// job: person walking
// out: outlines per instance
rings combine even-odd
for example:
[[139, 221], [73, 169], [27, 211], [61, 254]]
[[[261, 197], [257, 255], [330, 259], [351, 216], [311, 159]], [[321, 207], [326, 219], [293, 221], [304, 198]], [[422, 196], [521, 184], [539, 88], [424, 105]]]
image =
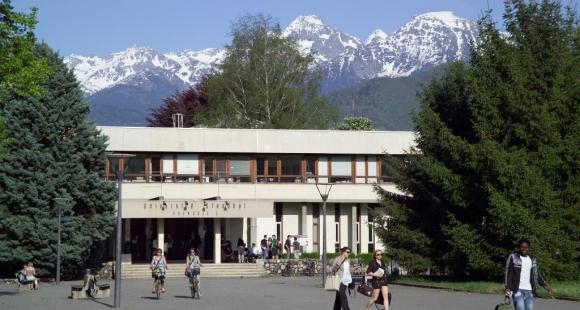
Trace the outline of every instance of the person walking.
[[261, 241], [260, 243], [261, 249], [262, 260], [266, 260], [268, 255], [267, 235], [264, 235], [264, 237]]
[[538, 264], [535, 257], [531, 256], [529, 253], [530, 240], [526, 239], [522, 239], [518, 241], [519, 251], [511, 254], [506, 261], [505, 276], [504, 282], [505, 286], [504, 296], [511, 296], [514, 304], [515, 310], [533, 310], [534, 302], [534, 297], [537, 296], [537, 286], [540, 285], [545, 289], [552, 294], [553, 291], [544, 280], [538, 269]]
[[371, 284], [373, 289], [371, 297], [369, 301], [365, 306], [365, 310], [367, 310], [375, 303], [379, 296], [379, 293], [381, 293], [383, 297], [383, 305], [385, 310], [389, 310], [388, 293], [388, 289], [386, 269], [386, 265], [382, 259], [382, 250], [376, 250], [373, 255], [373, 258], [368, 267], [366, 271], [366, 275], [372, 276]]
[[352, 277], [350, 271], [350, 264], [348, 258], [351, 251], [349, 247], [344, 247], [340, 249], [340, 255], [334, 259], [332, 264], [333, 268], [333, 272], [337, 273], [341, 281], [341, 285], [340, 283], [339, 289], [336, 293], [333, 310], [350, 310], [348, 303], [348, 298], [346, 292], [346, 290], [350, 283], [352, 283]]
[[158, 248], [155, 253], [153, 257], [149, 268], [153, 271], [154, 279], [153, 285], [154, 289], [151, 293], [155, 293], [155, 282], [159, 277], [161, 284], [161, 292], [165, 294], [165, 281], [164, 283], [166, 271], [168, 269], [166, 259], [161, 248]]

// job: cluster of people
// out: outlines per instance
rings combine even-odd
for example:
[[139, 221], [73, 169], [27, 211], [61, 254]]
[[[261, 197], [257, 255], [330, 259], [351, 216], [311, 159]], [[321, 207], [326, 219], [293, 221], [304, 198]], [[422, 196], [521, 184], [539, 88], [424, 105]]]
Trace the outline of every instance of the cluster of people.
[[37, 290], [38, 288], [39, 282], [36, 274], [36, 270], [32, 262], [23, 265], [21, 270], [16, 273], [16, 278], [20, 285], [24, 285], [28, 284], [30, 290]]
[[[527, 239], [520, 239], [518, 243], [519, 250], [509, 255], [506, 262], [505, 275], [505, 287], [504, 296], [512, 298], [515, 310], [534, 310], [534, 297], [537, 296], [538, 286], [541, 286], [551, 294], [553, 293], [553, 289], [548, 285], [539, 272], [537, 259], [529, 254], [530, 241]], [[383, 305], [384, 309], [389, 310], [389, 291], [386, 268], [383, 258], [381, 249], [374, 251], [373, 258], [366, 271], [366, 275], [371, 277], [372, 292], [370, 298], [365, 307], [365, 310], [369, 309], [375, 302], [379, 301]], [[340, 250], [341, 254], [332, 262], [333, 270], [338, 275], [341, 282], [339, 289], [336, 293], [333, 310], [349, 310], [346, 288], [354, 288], [350, 268], [348, 257], [350, 253], [350, 248], [345, 247]]]
[[[288, 235], [286, 239], [283, 244], [281, 240], [277, 239], [276, 234], [269, 237], [265, 234], [263, 238], [260, 242], [260, 252], [258, 253], [257, 247], [254, 252], [256, 256], [260, 254], [262, 259], [273, 259], [277, 261], [281, 254], [285, 254], [286, 259], [289, 259], [292, 252], [293, 252], [296, 259], [300, 258], [301, 250], [301, 245], [296, 236], [292, 239], [292, 235]], [[253, 248], [255, 246], [253, 243]]]

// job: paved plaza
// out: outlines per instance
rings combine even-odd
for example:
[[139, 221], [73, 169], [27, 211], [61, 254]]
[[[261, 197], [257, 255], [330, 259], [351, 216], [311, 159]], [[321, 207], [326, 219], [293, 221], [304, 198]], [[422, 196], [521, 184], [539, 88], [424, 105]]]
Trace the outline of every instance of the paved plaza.
[[[322, 291], [319, 278], [299, 278], [258, 278], [236, 279], [202, 279], [203, 290], [201, 300], [193, 300], [189, 297], [185, 279], [169, 279], [167, 283], [167, 291], [160, 300], [154, 299], [151, 293], [151, 280], [123, 280], [122, 308], [138, 310], [151, 309], [203, 309], [211, 310], [234, 309], [238, 310], [257, 309], [291, 310], [304, 309], [332, 309], [335, 293]], [[72, 300], [68, 298], [71, 284], [79, 284], [80, 280], [74, 282], [63, 282], [59, 288], [53, 284], [41, 284], [39, 291], [17, 290], [16, 286], [4, 283], [0, 284], [0, 310], [19, 309], [60, 310], [77, 309], [88, 310], [113, 308], [113, 294], [110, 298], [95, 300]], [[394, 295], [391, 309], [398, 310], [430, 309], [437, 310], [459, 309], [490, 310], [501, 298], [496, 295], [475, 294], [392, 285], [391, 289]], [[537, 300], [535, 309], [567, 310], [580, 309], [580, 303], [556, 300]], [[350, 309], [363, 309], [367, 299], [364, 295], [356, 294], [355, 298], [350, 298]]]

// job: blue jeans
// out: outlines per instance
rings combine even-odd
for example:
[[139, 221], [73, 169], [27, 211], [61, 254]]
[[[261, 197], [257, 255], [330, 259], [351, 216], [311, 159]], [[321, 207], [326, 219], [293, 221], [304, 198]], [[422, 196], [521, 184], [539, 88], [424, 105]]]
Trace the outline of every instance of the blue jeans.
[[262, 259], [265, 260], [266, 260], [268, 256], [268, 252], [267, 248], [262, 248]]
[[515, 310], [533, 310], [534, 300], [534, 298], [531, 290], [518, 290], [518, 292], [517, 293], [513, 295], [513, 300], [515, 308]]

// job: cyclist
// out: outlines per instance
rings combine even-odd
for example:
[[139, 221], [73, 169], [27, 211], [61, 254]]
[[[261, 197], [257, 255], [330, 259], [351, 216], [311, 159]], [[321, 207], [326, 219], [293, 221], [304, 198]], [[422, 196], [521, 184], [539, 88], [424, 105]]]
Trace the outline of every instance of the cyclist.
[[199, 255], [196, 249], [195, 248], [191, 248], [189, 253], [186, 258], [186, 272], [188, 276], [190, 285], [193, 281], [193, 277], [197, 274], [198, 285], [200, 288], [200, 267], [202, 267], [203, 266], [200, 260]]
[[165, 285], [164, 281], [167, 268], [168, 269], [166, 260], [162, 250], [160, 248], [156, 250], [155, 254], [152, 259], [150, 266], [154, 280], [154, 289], [151, 293], [155, 293], [155, 283], [158, 278], [161, 284], [161, 292], [165, 294]]

